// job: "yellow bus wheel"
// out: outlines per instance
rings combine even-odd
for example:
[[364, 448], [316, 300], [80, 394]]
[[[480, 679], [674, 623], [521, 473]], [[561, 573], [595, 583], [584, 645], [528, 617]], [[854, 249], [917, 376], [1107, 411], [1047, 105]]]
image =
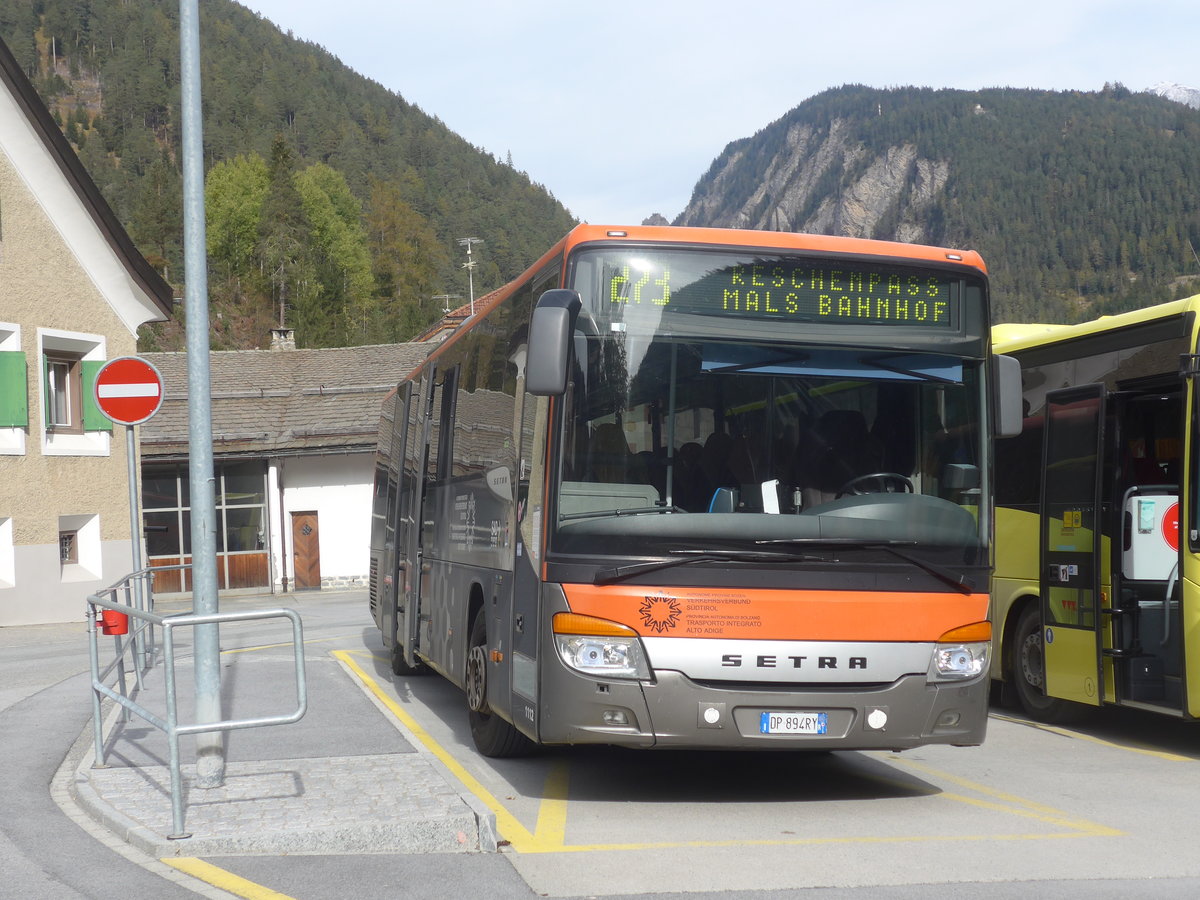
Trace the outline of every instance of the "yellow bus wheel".
[[1013, 684], [1021, 707], [1030, 718], [1048, 723], [1063, 723], [1076, 720], [1086, 712], [1086, 707], [1067, 701], [1047, 696], [1046, 691], [1045, 660], [1041, 616], [1037, 604], [1031, 603], [1024, 608], [1018, 620], [1010, 663], [1009, 677]]

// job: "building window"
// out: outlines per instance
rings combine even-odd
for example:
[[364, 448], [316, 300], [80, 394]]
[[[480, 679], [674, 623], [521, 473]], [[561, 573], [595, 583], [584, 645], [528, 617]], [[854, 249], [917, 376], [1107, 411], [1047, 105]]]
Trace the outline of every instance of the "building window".
[[63, 564], [76, 564], [79, 562], [78, 551], [78, 532], [74, 531], [61, 531], [59, 535], [60, 561]]
[[[219, 463], [215, 466], [216, 542], [218, 588], [268, 587], [270, 582], [267, 540], [266, 465], [263, 460]], [[142, 470], [142, 504], [147, 554], [150, 565], [165, 566], [189, 563], [191, 554], [189, 474], [186, 464], [147, 466]], [[188, 589], [189, 583], [172, 571], [156, 575], [154, 586], [155, 592], [166, 593]]]
[[38, 345], [41, 388], [41, 420], [43, 424], [43, 455], [107, 456], [110, 449], [109, 440], [113, 423], [101, 412], [93, 394], [95, 378], [105, 361], [105, 339], [101, 336], [38, 328]]
[[77, 358], [46, 353], [46, 386], [47, 426], [51, 431], [75, 434], [83, 434], [82, 414], [82, 396], [81, 361]]
[[94, 514], [62, 516], [58, 517], [58, 535], [62, 582], [94, 581], [103, 577], [99, 516]]

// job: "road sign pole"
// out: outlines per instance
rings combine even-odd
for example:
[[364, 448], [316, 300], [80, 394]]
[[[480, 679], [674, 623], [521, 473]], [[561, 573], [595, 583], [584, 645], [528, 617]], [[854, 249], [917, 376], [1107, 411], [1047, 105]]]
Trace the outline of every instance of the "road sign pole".
[[[134, 426], [125, 425], [127, 450], [127, 468], [129, 488], [130, 526], [131, 535], [133, 572], [139, 572], [142, 568], [141, 537], [138, 488], [136, 449]], [[144, 634], [139, 622], [134, 622], [135, 673], [140, 685], [141, 672], [147, 665]], [[138, 610], [145, 610], [143, 578], [136, 578], [133, 585], [135, 606]]]

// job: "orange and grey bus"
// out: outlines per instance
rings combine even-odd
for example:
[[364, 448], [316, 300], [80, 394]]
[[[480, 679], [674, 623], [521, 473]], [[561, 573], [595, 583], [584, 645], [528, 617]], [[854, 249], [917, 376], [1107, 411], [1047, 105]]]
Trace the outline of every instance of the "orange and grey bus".
[[485, 756], [514, 755], [534, 744], [616, 744], [638, 748], [904, 749], [932, 743], [975, 746], [985, 738], [991, 632], [987, 617], [992, 545], [990, 437], [1021, 424], [1015, 365], [990, 353], [987, 268], [975, 252], [792, 233], [661, 227], [573, 229], [518, 279], [477, 303], [477, 311], [398, 386], [382, 407], [374, 493], [370, 606], [398, 676], [434, 670], [464, 689], [473, 740]]

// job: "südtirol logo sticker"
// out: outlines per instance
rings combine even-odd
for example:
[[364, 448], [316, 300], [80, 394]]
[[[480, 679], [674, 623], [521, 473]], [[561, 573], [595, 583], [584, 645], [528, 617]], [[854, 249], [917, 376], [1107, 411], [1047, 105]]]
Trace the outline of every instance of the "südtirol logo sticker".
[[679, 603], [675, 598], [663, 596], [646, 596], [639, 610], [644, 626], [660, 634], [672, 629], [677, 625], [681, 614]]

